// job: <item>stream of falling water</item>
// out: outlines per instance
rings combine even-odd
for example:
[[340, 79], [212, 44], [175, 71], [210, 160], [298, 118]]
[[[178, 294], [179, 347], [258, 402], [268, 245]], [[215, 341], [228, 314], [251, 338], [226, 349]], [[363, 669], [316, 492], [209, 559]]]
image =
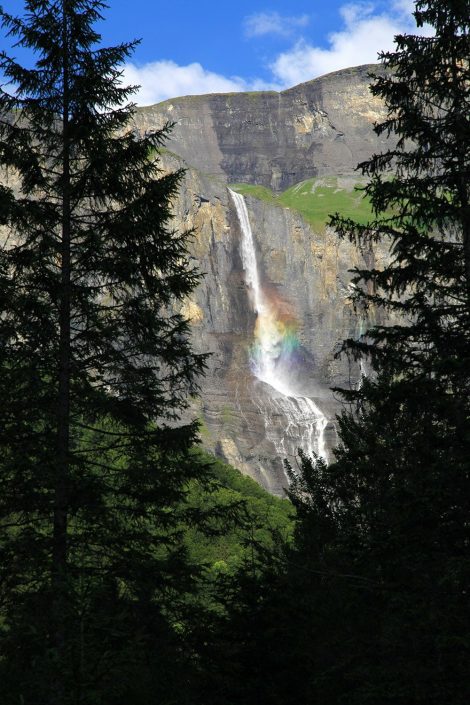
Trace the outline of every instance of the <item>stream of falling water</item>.
[[[242, 233], [241, 254], [247, 284], [250, 291], [253, 308], [257, 316], [255, 331], [256, 343], [256, 355], [252, 354], [251, 359], [252, 370], [257, 379], [270, 386], [278, 394], [273, 394], [267, 406], [263, 404], [259, 411], [263, 414], [268, 437], [273, 443], [278, 453], [289, 455], [285, 440], [289, 439], [294, 448], [301, 447], [309, 456], [314, 452], [327, 461], [327, 453], [325, 439], [325, 431], [328, 421], [326, 417], [312, 399], [296, 394], [288, 374], [280, 369], [279, 362], [285, 335], [283, 328], [279, 323], [276, 309], [270, 302], [260, 282], [253, 235], [244, 197], [240, 194], [228, 189], [234, 202]], [[283, 417], [286, 421], [284, 428], [276, 428], [272, 420], [276, 417]]]

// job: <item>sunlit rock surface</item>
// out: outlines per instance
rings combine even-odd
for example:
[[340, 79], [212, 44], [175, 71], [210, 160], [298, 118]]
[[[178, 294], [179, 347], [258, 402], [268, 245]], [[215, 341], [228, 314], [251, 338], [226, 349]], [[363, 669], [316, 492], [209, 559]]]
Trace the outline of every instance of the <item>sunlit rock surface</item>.
[[[183, 304], [183, 312], [191, 320], [195, 348], [212, 353], [199, 398], [193, 401], [191, 412], [200, 418], [203, 445], [257, 480], [272, 493], [281, 494], [287, 483], [282, 460], [287, 457], [294, 466], [297, 448], [307, 439], [302, 423], [302, 409], [294, 420], [285, 401], [271, 386], [260, 381], [252, 371], [257, 318], [241, 257], [242, 230], [227, 184], [242, 182], [260, 184], [278, 191], [314, 176], [337, 175], [351, 180], [357, 163], [382, 147], [371, 125], [385, 116], [382, 104], [369, 93], [367, 73], [377, 67], [365, 66], [335, 73], [280, 93], [228, 94], [179, 98], [137, 111], [136, 128], [140, 133], [160, 127], [169, 119], [176, 124], [162, 156], [165, 169], [188, 168], [176, 206], [176, 228], [194, 228], [191, 253], [205, 277], [191, 299]], [[252, 229], [261, 284], [283, 320], [287, 319], [296, 336], [295, 354], [282, 361], [296, 394], [310, 398], [329, 420], [324, 435], [329, 458], [337, 440], [334, 419], [341, 408], [330, 387], [356, 385], [361, 374], [357, 365], [335, 357], [341, 339], [359, 335], [365, 323], [352, 309], [349, 268], [371, 264], [371, 257], [379, 267], [383, 252], [360, 252], [349, 243], [339, 241], [334, 232], [324, 226], [314, 231], [298, 212], [247, 196], [245, 200]]]
[[139, 109], [136, 118], [137, 128], [142, 131], [154, 129], [171, 120], [175, 125], [167, 147], [199, 170], [232, 183], [245, 182], [261, 184], [279, 191], [313, 176], [352, 173], [358, 163], [368, 158], [382, 143], [371, 129], [374, 122], [385, 118], [385, 110], [381, 101], [370, 94], [368, 73], [380, 70], [375, 65], [366, 65], [333, 73], [282, 92], [265, 92], [218, 94], [177, 98], [152, 106]]
[[[194, 401], [192, 410], [202, 421], [201, 437], [206, 447], [254, 478], [271, 492], [281, 494], [287, 484], [282, 461], [285, 456], [295, 465], [296, 450], [301, 444], [302, 433], [290, 421], [272, 389], [255, 378], [250, 363], [255, 337], [256, 315], [253, 310], [241, 256], [241, 228], [227, 185], [189, 168], [176, 206], [176, 227], [195, 228], [191, 251], [204, 277], [190, 301], [184, 302], [183, 311], [191, 319], [194, 344], [198, 350], [212, 352], [200, 398]], [[247, 197], [246, 202], [252, 228], [263, 284], [287, 311], [295, 326], [300, 345], [289, 373], [298, 393], [312, 398], [330, 420], [324, 435], [329, 453], [336, 442], [334, 418], [340, 407], [329, 388], [359, 383], [358, 366], [334, 357], [340, 341], [346, 337], [359, 335], [363, 323], [355, 314], [351, 305], [348, 268], [365, 263], [363, 256], [350, 243], [340, 242], [330, 229], [315, 233], [296, 212]], [[167, 168], [175, 168], [180, 162], [167, 154], [164, 158]]]

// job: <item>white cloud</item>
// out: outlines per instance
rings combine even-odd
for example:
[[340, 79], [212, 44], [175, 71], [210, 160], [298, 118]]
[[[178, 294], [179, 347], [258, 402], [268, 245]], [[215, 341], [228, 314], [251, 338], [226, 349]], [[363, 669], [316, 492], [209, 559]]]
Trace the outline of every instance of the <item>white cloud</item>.
[[248, 90], [247, 84], [243, 79], [238, 77], [228, 78], [219, 74], [206, 70], [198, 63], [192, 63], [185, 66], [181, 66], [172, 61], [162, 60], [143, 65], [139, 67], [131, 63], [126, 64], [123, 76], [123, 85], [140, 85], [139, 91], [132, 99], [140, 105], [147, 105], [178, 96], [191, 95], [218, 92], [230, 92]]
[[329, 47], [325, 48], [312, 45], [303, 39], [297, 42], [291, 50], [281, 53], [270, 66], [275, 80], [283, 85], [290, 86], [306, 81], [329, 72], [356, 65], [377, 62], [379, 51], [389, 51], [394, 49], [394, 36], [401, 33], [417, 32], [414, 20], [409, 11], [414, 3], [404, 0], [395, 0], [391, 11], [379, 14], [374, 14], [374, 6], [370, 4], [356, 3], [343, 6], [340, 11], [343, 21], [341, 30], [330, 34], [328, 38]]
[[283, 36], [289, 36], [297, 28], [304, 27], [309, 23], [309, 19], [308, 15], [294, 16], [283, 16], [273, 10], [272, 12], [263, 12], [254, 14], [247, 17], [244, 22], [245, 28], [245, 35], [248, 37], [262, 36], [268, 34], [275, 34]]
[[393, 0], [392, 7], [396, 12], [401, 14], [409, 19], [415, 8], [415, 0]]
[[[126, 65], [123, 78], [124, 85], [133, 84], [142, 86], [133, 100], [140, 105], [147, 105], [179, 96], [219, 92], [231, 92], [255, 90], [280, 90], [333, 71], [366, 63], [376, 62], [379, 51], [394, 50], [394, 35], [407, 32], [418, 33], [412, 13], [414, 0], [392, 0], [388, 10], [378, 14], [373, 2], [355, 2], [342, 6], [341, 11], [342, 25], [339, 30], [329, 35], [326, 48], [313, 45], [305, 39], [298, 40], [289, 50], [279, 54], [269, 66], [273, 80], [247, 79], [237, 76], [229, 77], [207, 70], [199, 62], [181, 66], [170, 60], [160, 60], [139, 67], [131, 63]], [[305, 25], [308, 20], [306, 16], [285, 18], [276, 13], [262, 13], [250, 17], [252, 36], [264, 34], [278, 30], [282, 21], [287, 27], [286, 20], [296, 21], [298, 26]], [[421, 34], [427, 30], [419, 30]]]
[[139, 67], [131, 63], [126, 64], [123, 74], [122, 85], [139, 85], [141, 89], [130, 99], [140, 105], [148, 105], [179, 96], [231, 92], [278, 89], [283, 89], [281, 85], [256, 79], [249, 81], [239, 77], [227, 77], [204, 69], [200, 63], [192, 63], [185, 66], [181, 66], [172, 61], [162, 60], [143, 65]]

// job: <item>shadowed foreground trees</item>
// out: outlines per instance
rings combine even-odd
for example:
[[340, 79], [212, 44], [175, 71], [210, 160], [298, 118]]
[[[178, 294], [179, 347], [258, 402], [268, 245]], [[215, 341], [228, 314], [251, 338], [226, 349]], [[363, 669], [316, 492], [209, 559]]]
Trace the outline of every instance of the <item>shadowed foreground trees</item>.
[[373, 372], [357, 390], [343, 394], [355, 412], [342, 414], [339, 427], [341, 441], [330, 469], [303, 459], [302, 479], [293, 482], [291, 496], [300, 513], [296, 562], [305, 564], [304, 581], [311, 582], [311, 571], [322, 573], [329, 596], [334, 592], [344, 620], [331, 631], [340, 649], [338, 660], [318, 682], [320, 686], [342, 678], [345, 685], [333, 702], [368, 703], [466, 703], [469, 696], [470, 637], [468, 603], [470, 576], [470, 185], [470, 4], [468, 0], [418, 1], [415, 13], [418, 26], [428, 23], [436, 33], [430, 37], [407, 35], [396, 37], [397, 51], [381, 56], [385, 71], [373, 80], [371, 92], [384, 100], [389, 111], [387, 120], [376, 128], [377, 134], [397, 134], [398, 146], [375, 156], [359, 167], [371, 178], [366, 191], [376, 212], [375, 219], [364, 226], [336, 217], [331, 222], [340, 234], [365, 249], [380, 239], [390, 242], [390, 262], [383, 267], [354, 271], [355, 303], [361, 312], [383, 310], [390, 318], [388, 324], [371, 327], [359, 341], [347, 340], [343, 348], [352, 358], [366, 356]]
[[[234, 680], [233, 702], [245, 703], [383, 705], [466, 705], [470, 696], [470, 630], [469, 607], [470, 571], [470, 4], [468, 0], [418, 0], [415, 15], [419, 27], [426, 22], [436, 31], [434, 37], [397, 36], [397, 50], [382, 56], [383, 71], [373, 79], [372, 93], [383, 98], [389, 111], [386, 122], [376, 127], [378, 134], [396, 133], [399, 144], [359, 166], [371, 179], [366, 189], [376, 216], [366, 226], [335, 216], [331, 223], [339, 233], [369, 252], [377, 240], [390, 242], [390, 258], [382, 270], [375, 266], [354, 272], [354, 303], [362, 316], [389, 321], [370, 327], [361, 339], [344, 341], [343, 351], [353, 359], [367, 358], [370, 373], [358, 390], [341, 391], [350, 408], [339, 419], [340, 444], [331, 465], [301, 456], [289, 493], [298, 513], [295, 545], [281, 561], [267, 560], [261, 585], [244, 586], [229, 609], [232, 619], [215, 635], [214, 659], [224, 648], [252, 677]], [[231, 695], [223, 690], [213, 702], [222, 705]]]
[[468, 605], [470, 574], [470, 145], [470, 4], [468, 0], [418, 1], [415, 14], [418, 26], [429, 24], [435, 31], [434, 37], [398, 36], [396, 52], [382, 56], [385, 73], [373, 81], [372, 92], [385, 100], [390, 117], [375, 129], [380, 134], [396, 133], [399, 138], [397, 148], [372, 157], [361, 169], [371, 180], [366, 190], [376, 211], [376, 219], [364, 227], [334, 217], [333, 224], [343, 236], [363, 247], [385, 237], [390, 243], [390, 262], [381, 272], [373, 268], [355, 273], [356, 305], [363, 310], [379, 308], [394, 317], [394, 325], [371, 327], [361, 341], [346, 341], [344, 348], [353, 356], [367, 354], [375, 374], [357, 392], [345, 396], [357, 406], [357, 415], [343, 415], [340, 427], [342, 443], [324, 488], [333, 512], [338, 512], [339, 541], [348, 541], [341, 554], [351, 553], [354, 571], [377, 583], [378, 626], [368, 644], [367, 673], [359, 690], [369, 688], [371, 702], [441, 702], [464, 703], [469, 696], [470, 639]]
[[398, 146], [362, 164], [376, 218], [365, 226], [334, 217], [334, 228], [366, 250], [379, 238], [391, 242], [389, 265], [355, 272], [355, 303], [362, 315], [380, 310], [391, 316], [388, 325], [371, 327], [359, 341], [346, 341], [344, 350], [354, 358], [367, 356], [372, 371], [359, 390], [343, 392], [353, 411], [339, 419], [341, 443], [331, 466], [301, 456], [300, 473], [293, 476], [290, 495], [298, 513], [295, 545], [251, 554], [237, 577], [225, 576], [212, 589], [209, 615], [194, 596], [195, 570], [189, 565], [180, 534], [183, 527], [199, 522], [204, 507], [184, 504], [188, 480], [204, 470], [185, 452], [194, 439], [195, 427], [175, 425], [204, 360], [191, 353], [186, 325], [171, 305], [189, 293], [197, 280], [186, 260], [187, 235], [171, 232], [169, 203], [180, 174], [163, 176], [149, 157], [165, 133], [138, 140], [125, 128], [131, 111], [113, 108], [128, 94], [117, 84], [117, 68], [133, 46], [96, 51], [93, 25], [103, 5], [95, 0], [31, 1], [26, 22], [1, 15], [15, 36], [38, 53], [36, 70], [24, 70], [3, 55], [2, 68], [19, 88], [14, 97], [2, 92], [0, 158], [9, 169], [10, 182], [0, 190], [2, 222], [11, 233], [0, 254], [0, 388], [1, 494], [0, 575], [2, 648], [0, 678], [5, 704], [150, 702], [218, 705], [236, 704], [467, 705], [470, 646], [468, 599], [470, 571], [469, 391], [470, 386], [469, 245], [470, 97], [468, 0], [418, 1], [416, 19], [434, 26], [435, 37], [398, 36], [396, 52], [383, 56], [384, 69], [371, 88], [389, 106], [389, 119], [376, 130], [398, 134]]
[[302, 477], [291, 487], [291, 496], [300, 513], [297, 547], [292, 560], [305, 566], [301, 579], [309, 586], [316, 571], [322, 575], [328, 603], [334, 593], [344, 622], [335, 622], [331, 633], [341, 651], [328, 672], [314, 676], [320, 689], [343, 679], [344, 685], [332, 702], [367, 703], [442, 703], [465, 704], [469, 696], [470, 637], [468, 604], [470, 577], [470, 178], [470, 4], [468, 0], [418, 1], [415, 13], [418, 26], [428, 23], [435, 31], [434, 37], [398, 36], [396, 51], [381, 56], [385, 71], [373, 80], [371, 91], [385, 100], [389, 118], [375, 129], [378, 134], [399, 136], [397, 147], [374, 156], [360, 167], [370, 180], [367, 190], [377, 217], [365, 226], [335, 216], [331, 222], [340, 234], [366, 249], [379, 239], [390, 242], [390, 261], [382, 269], [355, 270], [355, 304], [361, 312], [381, 310], [391, 317], [389, 324], [372, 326], [359, 341], [347, 340], [343, 348], [352, 358], [366, 356], [373, 372], [358, 389], [344, 394], [355, 412], [342, 414], [339, 427], [341, 441], [334, 462], [329, 468], [302, 458]]
[[[0, 188], [0, 221], [5, 227], [0, 259], [0, 447], [0, 573], [2, 652], [0, 671], [3, 703], [114, 702], [112, 693], [126, 690], [126, 677], [137, 655], [159, 653], [157, 646], [147, 644], [150, 622], [159, 623], [152, 638], [172, 650], [168, 622], [177, 618], [179, 599], [191, 586], [193, 577], [180, 542], [181, 511], [189, 478], [205, 475], [204, 465], [188, 458], [187, 451], [195, 440], [196, 426], [179, 422], [205, 360], [191, 351], [187, 324], [174, 306], [191, 292], [199, 279], [187, 256], [188, 233], [171, 229], [171, 201], [181, 180], [181, 172], [163, 174], [152, 158], [168, 132], [167, 128], [137, 139], [129, 126], [133, 106], [121, 107], [133, 91], [120, 85], [120, 66], [133, 50], [134, 43], [101, 49], [94, 26], [105, 6], [100, 0], [28, 0], [23, 17], [15, 18], [1, 10], [2, 25], [12, 38], [35, 54], [34, 68], [25, 68], [2, 52], [0, 67], [10, 83], [0, 91], [0, 161], [7, 176]], [[159, 654], [159, 688], [172, 677], [163, 664], [177, 657]]]

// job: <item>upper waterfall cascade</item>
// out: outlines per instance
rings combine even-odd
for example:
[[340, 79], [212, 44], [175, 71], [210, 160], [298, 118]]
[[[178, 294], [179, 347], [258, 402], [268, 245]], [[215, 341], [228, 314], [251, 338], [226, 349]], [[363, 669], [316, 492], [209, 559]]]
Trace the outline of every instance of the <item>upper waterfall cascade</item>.
[[289, 374], [289, 368], [283, 365], [283, 360], [294, 347], [299, 345], [295, 330], [276, 305], [270, 300], [270, 296], [261, 283], [251, 225], [244, 197], [240, 194], [229, 189], [237, 214], [242, 234], [241, 247], [241, 256], [253, 309], [257, 316], [254, 333], [255, 340], [250, 357], [251, 369], [256, 378], [268, 385], [274, 390], [269, 406], [260, 409], [268, 432], [272, 415], [282, 415], [286, 420], [283, 436], [279, 438], [273, 434], [272, 440], [279, 454], [290, 455], [286, 443], [295, 449], [300, 446], [309, 456], [314, 452], [327, 461], [325, 433], [328, 420], [316, 403], [309, 397], [297, 394]]

